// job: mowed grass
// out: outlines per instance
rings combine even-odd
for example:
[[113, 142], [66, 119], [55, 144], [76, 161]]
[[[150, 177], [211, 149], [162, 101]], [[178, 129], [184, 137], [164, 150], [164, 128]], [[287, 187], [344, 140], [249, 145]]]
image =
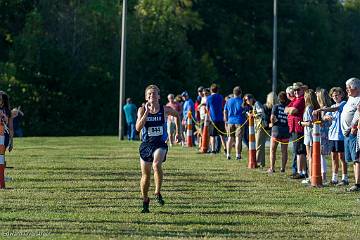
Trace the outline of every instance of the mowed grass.
[[[320, 189], [305, 187], [296, 180], [292, 180], [288, 177], [290, 170], [285, 174], [276, 173], [270, 176], [258, 169], [247, 169], [247, 158], [240, 161], [226, 160], [223, 154], [213, 155], [197, 154], [195, 149], [176, 147], [170, 149], [164, 168], [165, 173], [162, 193], [166, 202], [165, 206], [159, 207], [153, 199], [154, 184], [152, 179], [150, 192], [151, 199], [150, 214], [140, 214], [142, 204], [139, 187], [140, 172], [138, 150], [139, 142], [118, 141], [116, 137], [71, 137], [47, 138], [16, 138], [14, 152], [7, 154], [8, 167], [7, 174], [15, 180], [6, 184], [9, 189], [0, 191], [0, 239], [141, 239], [163, 238], [168, 239], [191, 238], [216, 239], [360, 239], [360, 193], [347, 193], [344, 188], [326, 187]], [[353, 183], [353, 173], [351, 168], [351, 179]]]

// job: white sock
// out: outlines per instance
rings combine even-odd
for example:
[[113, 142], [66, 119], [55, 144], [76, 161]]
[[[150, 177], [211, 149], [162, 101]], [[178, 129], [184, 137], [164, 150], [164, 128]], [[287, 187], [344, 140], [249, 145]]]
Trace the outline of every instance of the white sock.
[[348, 181], [348, 177], [347, 174], [343, 174], [342, 176], [342, 180], [344, 180]]
[[303, 169], [301, 172], [301, 175], [305, 175], [306, 173], [305, 169], [304, 171]]
[[337, 180], [338, 182], [338, 174], [337, 173], [333, 173], [332, 176], [332, 181], [336, 182]]

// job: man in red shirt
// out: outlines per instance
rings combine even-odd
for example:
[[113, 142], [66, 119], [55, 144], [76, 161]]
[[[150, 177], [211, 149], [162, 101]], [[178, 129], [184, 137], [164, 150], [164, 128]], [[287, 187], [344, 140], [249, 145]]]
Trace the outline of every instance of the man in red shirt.
[[299, 125], [299, 121], [301, 121], [303, 117], [304, 109], [305, 111], [304, 89], [304, 85], [300, 82], [295, 82], [293, 86], [295, 97], [288, 105], [285, 109], [285, 111], [288, 115], [288, 119], [289, 131], [291, 135], [291, 139], [297, 141], [293, 143], [294, 153], [297, 155], [294, 157], [293, 168], [293, 178], [298, 179], [305, 178], [306, 172], [306, 148], [303, 142], [303, 139], [298, 140], [298, 139], [302, 137], [304, 133], [303, 127]]

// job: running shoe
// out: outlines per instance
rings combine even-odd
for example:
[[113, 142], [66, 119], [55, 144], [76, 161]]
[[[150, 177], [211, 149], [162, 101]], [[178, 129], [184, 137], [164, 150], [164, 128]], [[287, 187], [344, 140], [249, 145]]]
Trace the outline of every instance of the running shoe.
[[150, 211], [149, 210], [149, 206], [150, 200], [149, 197], [147, 201], [143, 201], [143, 208], [141, 212], [142, 213], [149, 213]]
[[310, 184], [310, 179], [308, 178], [305, 179], [300, 182], [303, 184]]
[[355, 185], [348, 189], [349, 192], [359, 192], [360, 191], [360, 187], [357, 185]]
[[345, 186], [349, 185], [349, 181], [344, 179], [340, 181], [336, 186]]
[[159, 205], [162, 206], [166, 203], [164, 201], [161, 194], [159, 193], [160, 194], [155, 194], [155, 198]]
[[295, 179], [302, 179], [306, 178], [306, 176], [302, 174], [297, 173], [295, 174], [294, 174], [292, 178]]
[[336, 180], [331, 180], [330, 185], [338, 185], [340, 183]]

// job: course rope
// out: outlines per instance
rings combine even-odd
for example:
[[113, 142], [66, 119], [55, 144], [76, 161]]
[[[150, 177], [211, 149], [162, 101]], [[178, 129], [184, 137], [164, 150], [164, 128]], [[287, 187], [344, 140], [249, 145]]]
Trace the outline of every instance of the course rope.
[[[294, 140], [287, 142], [280, 141], [270, 135], [266, 130], [262, 124], [259, 124], [261, 128], [265, 133], [268, 136], [276, 142], [282, 144], [289, 145], [290, 143], [294, 143], [304, 138], [304, 136], [302, 136]], [[217, 131], [222, 134], [226, 135], [230, 135], [236, 133], [236, 130], [230, 133], [221, 131], [215, 124], [212, 120], [209, 114], [207, 112], [210, 122]], [[191, 116], [192, 121], [196, 124], [195, 125], [197, 132], [199, 132], [200, 136], [202, 135], [201, 131], [197, 131], [200, 129], [201, 123], [205, 122], [203, 121], [198, 122]], [[240, 129], [244, 127], [249, 120], [250, 116], [246, 119], [246, 120], [240, 127]], [[313, 123], [321, 123], [321, 121], [316, 121]], [[254, 112], [253, 113], [254, 115]]]

